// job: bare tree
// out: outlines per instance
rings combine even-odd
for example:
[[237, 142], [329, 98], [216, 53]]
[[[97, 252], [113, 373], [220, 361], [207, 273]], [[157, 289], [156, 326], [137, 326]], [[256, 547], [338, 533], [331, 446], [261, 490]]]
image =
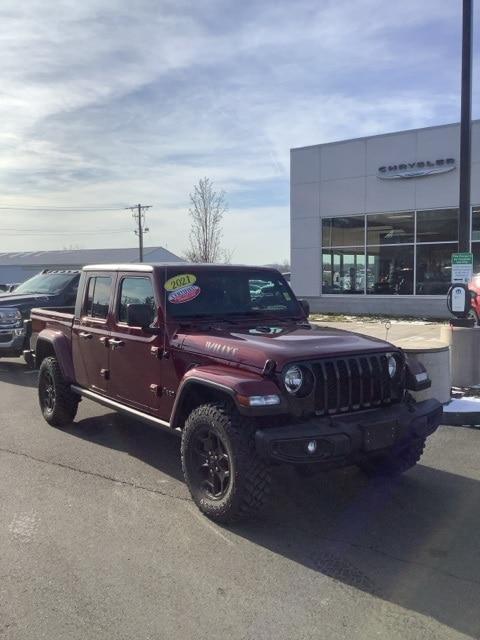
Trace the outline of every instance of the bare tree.
[[274, 268], [278, 270], [282, 273], [290, 272], [291, 269], [289, 260], [285, 258], [281, 261], [277, 263], [270, 263], [265, 266], [268, 266]]
[[192, 225], [189, 238], [191, 244], [185, 253], [186, 258], [192, 262], [212, 263], [219, 262], [226, 262], [230, 260], [231, 254], [222, 247], [222, 225], [223, 217], [228, 209], [224, 191], [217, 192], [212, 181], [206, 177], [199, 180], [198, 184], [194, 186], [194, 190], [190, 195], [191, 206], [188, 211], [192, 221]]

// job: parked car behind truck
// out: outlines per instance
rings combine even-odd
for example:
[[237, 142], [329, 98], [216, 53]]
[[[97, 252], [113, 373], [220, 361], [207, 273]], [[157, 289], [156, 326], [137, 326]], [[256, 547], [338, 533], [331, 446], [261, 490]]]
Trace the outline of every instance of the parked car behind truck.
[[29, 321], [31, 309], [40, 305], [44, 308], [53, 307], [57, 308], [64, 307], [73, 309], [75, 303], [80, 271], [76, 270], [44, 270], [13, 289], [8, 293], [0, 293], [0, 357], [20, 357], [24, 351], [29, 352], [30, 325]]
[[423, 367], [408, 362], [401, 350], [384, 341], [340, 330], [312, 327], [308, 322], [306, 304], [299, 302], [280, 273], [270, 268], [179, 264], [88, 266], [82, 271], [74, 312], [35, 308], [32, 312], [32, 354], [40, 368], [38, 393], [41, 410], [48, 423], [64, 429], [74, 420], [82, 396], [181, 436], [182, 471], [193, 499], [202, 512], [217, 522], [230, 522], [247, 516], [262, 507], [270, 488], [270, 466], [284, 464], [321, 471], [356, 464], [369, 474], [398, 474], [414, 466], [422, 454], [426, 438], [439, 426], [443, 407], [434, 399], [416, 403], [407, 390], [427, 389], [430, 383]]

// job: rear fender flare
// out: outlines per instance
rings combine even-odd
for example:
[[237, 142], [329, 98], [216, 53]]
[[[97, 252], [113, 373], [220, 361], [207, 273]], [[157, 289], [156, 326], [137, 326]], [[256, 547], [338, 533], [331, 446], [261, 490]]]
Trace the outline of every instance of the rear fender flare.
[[59, 365], [65, 381], [72, 383], [75, 381], [71, 344], [64, 334], [58, 331], [54, 331], [49, 329], [44, 329], [39, 333], [36, 341], [35, 350], [36, 363], [39, 367], [44, 358], [53, 355], [56, 359]]

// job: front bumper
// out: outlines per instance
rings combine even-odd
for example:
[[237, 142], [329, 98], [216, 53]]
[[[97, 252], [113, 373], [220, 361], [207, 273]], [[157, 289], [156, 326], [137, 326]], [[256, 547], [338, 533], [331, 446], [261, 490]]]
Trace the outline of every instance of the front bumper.
[[5, 328], [3, 326], [0, 330], [0, 357], [16, 357], [22, 354], [24, 348], [26, 337], [25, 329], [21, 327], [9, 327]]
[[[266, 428], [258, 430], [255, 437], [257, 451], [261, 457], [273, 461], [297, 464], [310, 463], [318, 463], [327, 468], [339, 467], [354, 464], [359, 460], [392, 449], [413, 437], [425, 438], [436, 430], [440, 424], [443, 412], [442, 405], [436, 400], [432, 399], [413, 404], [402, 403], [383, 408], [377, 408], [356, 413], [321, 418], [274, 428]], [[315, 442], [315, 450], [310, 454], [307, 447], [310, 442]]]

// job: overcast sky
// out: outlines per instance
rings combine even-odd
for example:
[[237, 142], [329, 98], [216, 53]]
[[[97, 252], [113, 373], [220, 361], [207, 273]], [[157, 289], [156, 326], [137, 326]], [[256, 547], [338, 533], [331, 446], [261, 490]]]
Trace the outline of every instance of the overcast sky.
[[[461, 27], [460, 0], [319, 0], [297, 1], [135, 0], [2, 0], [0, 7], [0, 207], [99, 207], [119, 210], [80, 213], [0, 211], [0, 251], [47, 249], [74, 245], [82, 248], [135, 246], [131, 216], [121, 208], [138, 202], [154, 205], [148, 214], [147, 245], [162, 245], [179, 254], [188, 244], [188, 194], [200, 177], [207, 176], [226, 191], [230, 209], [224, 223], [224, 239], [236, 262], [262, 263], [281, 260], [289, 256], [289, 148], [459, 120], [460, 45]], [[475, 33], [474, 116], [479, 117], [478, 44], [480, 35]], [[478, 27], [480, 14], [477, 1], [475, 22]]]

